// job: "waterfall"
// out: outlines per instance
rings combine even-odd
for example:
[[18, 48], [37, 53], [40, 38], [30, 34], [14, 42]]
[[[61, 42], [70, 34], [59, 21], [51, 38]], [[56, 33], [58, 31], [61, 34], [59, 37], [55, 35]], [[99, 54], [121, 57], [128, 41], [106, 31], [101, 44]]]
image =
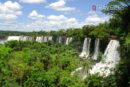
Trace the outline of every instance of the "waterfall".
[[20, 39], [18, 40], [23, 41], [32, 41], [34, 39], [30, 36], [20, 36]]
[[67, 37], [66, 41], [66, 45], [70, 45], [68, 44], [72, 41], [72, 37]]
[[66, 41], [66, 45], [70, 44], [69, 43], [69, 38], [67, 38]]
[[52, 41], [52, 38], [54, 37], [50, 36], [48, 37], [48, 41]]
[[72, 72], [71, 71], [71, 75], [75, 75], [73, 74], [75, 73], [82, 70], [83, 68], [84, 67], [80, 67], [76, 69]]
[[48, 37], [46, 36], [44, 36], [43, 40], [44, 42], [48, 42]]
[[58, 39], [58, 43], [62, 43], [62, 38], [61, 35]]
[[43, 42], [43, 37], [41, 35], [40, 37], [36, 37], [36, 42]]
[[82, 51], [80, 55], [78, 56], [81, 58], [88, 58], [90, 53], [90, 45], [91, 39], [89, 38], [85, 38]]
[[118, 49], [120, 46], [119, 41], [115, 40], [111, 40], [108, 45], [104, 53], [103, 59], [104, 58], [101, 62], [100, 62], [95, 65], [94, 66], [90, 71], [90, 74], [96, 74], [96, 73], [100, 75], [101, 76], [107, 76], [111, 74], [112, 73], [114, 72], [111, 70], [114, 70], [116, 66], [116, 65], [119, 61], [120, 59], [120, 55]]
[[30, 36], [25, 37], [27, 38], [27, 41], [33, 41], [33, 38]]
[[99, 48], [100, 40], [98, 39], [95, 40], [95, 44], [94, 51], [93, 60], [97, 60], [99, 53]]
[[20, 40], [20, 36], [8, 36], [7, 41], [15, 41], [13, 40], [19, 41]]
[[27, 41], [27, 36], [21, 36], [20, 40], [23, 41]]

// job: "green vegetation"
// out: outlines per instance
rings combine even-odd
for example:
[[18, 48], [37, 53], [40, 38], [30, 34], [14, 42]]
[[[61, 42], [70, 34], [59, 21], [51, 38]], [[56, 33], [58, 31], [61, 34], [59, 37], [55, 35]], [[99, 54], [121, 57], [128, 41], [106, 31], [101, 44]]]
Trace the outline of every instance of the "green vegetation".
[[76, 51], [70, 47], [65, 45], [57, 44], [46, 43], [28, 42], [19, 42], [13, 41], [5, 44], [5, 46], [1, 45], [0, 46], [0, 85], [3, 87], [79, 87], [80, 82], [79, 77], [75, 77], [71, 76], [71, 72], [80, 65], [80, 61], [78, 57], [76, 55]]
[[[0, 36], [19, 35], [24, 35], [36, 37], [36, 36], [47, 35], [51, 35], [55, 38], [59, 36], [61, 36], [74, 37], [74, 41], [68, 46], [61, 44], [57, 44], [53, 42], [43, 43], [38, 43], [33, 41], [31, 42], [21, 42], [13, 41], [9, 42], [4, 45], [0, 45], [0, 87], [130, 87], [130, 1], [128, 0], [113, 0], [108, 3], [107, 7], [108, 8], [103, 10], [104, 13], [113, 15], [112, 16], [112, 17], [108, 22], [94, 26], [90, 26], [86, 25], [81, 28], [64, 30], [47, 32], [42, 31], [38, 32], [8, 32], [2, 31], [0, 32]], [[114, 74], [107, 77], [101, 77], [98, 75], [88, 75], [86, 79], [82, 80], [79, 75], [76, 74], [72, 77], [71, 72], [75, 70], [75, 69], [84, 65], [84, 68], [90, 68], [92, 64], [93, 66], [94, 61], [89, 60], [81, 61], [78, 57], [78, 52], [81, 51], [82, 45], [82, 43], [85, 37], [90, 37], [93, 39], [98, 38], [104, 42], [101, 48], [101, 52], [103, 52], [104, 43], [107, 43], [109, 38], [113, 35], [115, 36], [120, 40], [121, 46], [120, 52], [121, 54], [121, 59], [115, 70]]]

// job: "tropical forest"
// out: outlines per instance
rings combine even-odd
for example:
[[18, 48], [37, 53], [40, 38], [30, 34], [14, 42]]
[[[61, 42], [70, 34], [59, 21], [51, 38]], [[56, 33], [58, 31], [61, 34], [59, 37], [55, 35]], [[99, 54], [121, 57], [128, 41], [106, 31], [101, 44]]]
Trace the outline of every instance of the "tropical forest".
[[[46, 31], [41, 29], [40, 31], [20, 31], [14, 30], [16, 31], [6, 30], [0, 30], [0, 87], [130, 87], [130, 0], [110, 0], [106, 3], [106, 7], [101, 10], [102, 13], [110, 16], [108, 20], [95, 25], [89, 25], [87, 24], [80, 27], [70, 27], [66, 29], [62, 28], [55, 30]], [[1, 20], [1, 15], [3, 10], [2, 6], [6, 6], [7, 3], [3, 5], [0, 1], [0, 22]], [[64, 11], [70, 8], [65, 7], [65, 3], [59, 3], [58, 6], [64, 5]], [[14, 9], [8, 4], [12, 2], [10, 0], [7, 5], [8, 9]], [[96, 9], [95, 4], [93, 7], [93, 11], [97, 10]], [[66, 0], [59, 0], [59, 2], [63, 2]], [[23, 5], [26, 0], [22, 3], [22, 0], [20, 1]], [[55, 4], [51, 4], [49, 8]], [[42, 14], [37, 17], [42, 17]], [[15, 1], [15, 7], [17, 5]], [[11, 15], [7, 18], [12, 17]], [[63, 10], [62, 8], [58, 10]], [[5, 11], [4, 15], [7, 13]], [[56, 19], [60, 22], [59, 19]], [[31, 3], [31, 1], [27, 3]], [[36, 1], [38, 0], [31, 0]], [[1, 24], [0, 25], [2, 28]]]

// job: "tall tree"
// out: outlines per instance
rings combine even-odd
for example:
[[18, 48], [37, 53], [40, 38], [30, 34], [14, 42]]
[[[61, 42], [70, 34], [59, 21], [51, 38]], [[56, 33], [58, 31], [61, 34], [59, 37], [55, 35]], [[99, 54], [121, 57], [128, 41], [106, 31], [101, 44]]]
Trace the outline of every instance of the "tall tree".
[[[104, 12], [107, 14], [110, 14], [114, 17], [110, 20], [110, 24], [112, 22], [112, 25], [111, 25], [113, 28], [113, 25], [117, 27], [115, 28], [119, 28], [117, 29], [121, 28], [121, 31], [125, 33], [126, 36], [130, 30], [130, 0], [113, 0], [109, 2], [106, 7], [103, 11]], [[114, 20], [116, 22], [113, 23]], [[117, 25], [118, 23], [118, 27]]]

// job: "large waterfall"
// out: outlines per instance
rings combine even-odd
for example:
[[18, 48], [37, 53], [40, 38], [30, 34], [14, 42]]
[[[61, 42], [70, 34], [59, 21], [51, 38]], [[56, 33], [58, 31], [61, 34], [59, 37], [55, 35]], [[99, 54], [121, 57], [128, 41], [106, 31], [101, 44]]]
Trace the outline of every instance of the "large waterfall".
[[69, 45], [70, 41], [71, 42], [73, 38], [71, 37], [67, 37], [66, 41], [66, 45]]
[[97, 59], [99, 55], [99, 48], [100, 40], [98, 39], [95, 40], [95, 44], [94, 51], [93, 60], [97, 60]]
[[19, 40], [22, 41], [32, 41], [33, 39], [33, 37], [29, 36], [20, 36]]
[[53, 39], [53, 37], [52, 36], [48, 36], [48, 41], [52, 41]]
[[58, 39], [58, 43], [62, 43], [62, 38], [61, 35]]
[[53, 39], [53, 37], [51, 36], [46, 36], [42, 37], [44, 36], [38, 36], [40, 37], [36, 37], [36, 41], [39, 42], [46, 42], [54, 40]]
[[43, 42], [47, 42], [48, 41], [48, 37], [46, 36], [44, 36], [43, 41]]
[[117, 63], [119, 62], [120, 58], [119, 50], [118, 49], [120, 46], [119, 41], [115, 40], [111, 40], [108, 45], [105, 51], [103, 58], [103, 60], [95, 65], [94, 66], [90, 71], [90, 74], [96, 74], [96, 73], [100, 75], [101, 76], [107, 76], [111, 74], [115, 68]]
[[20, 40], [20, 36], [8, 36], [7, 41], [10, 41], [14, 40], [19, 41]]
[[80, 55], [78, 56], [81, 58], [88, 58], [90, 53], [90, 47], [91, 39], [89, 38], [85, 38], [82, 51]]
[[38, 36], [40, 37], [36, 37], [36, 41], [39, 42], [43, 42], [43, 36]]

